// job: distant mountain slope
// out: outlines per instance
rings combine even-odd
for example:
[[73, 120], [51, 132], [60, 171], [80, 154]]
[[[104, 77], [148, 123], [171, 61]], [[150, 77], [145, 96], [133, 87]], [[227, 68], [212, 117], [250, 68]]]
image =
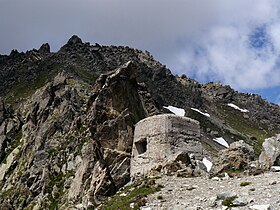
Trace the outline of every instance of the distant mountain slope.
[[106, 197], [112, 195], [121, 187], [129, 181], [129, 168], [134, 126], [138, 121], [149, 116], [170, 111], [163, 106], [174, 106], [185, 110], [186, 116], [199, 120], [201, 127], [201, 138], [205, 153], [211, 160], [223, 146], [213, 139], [222, 139], [229, 143], [242, 139], [253, 146], [258, 154], [263, 139], [280, 132], [280, 107], [263, 100], [260, 96], [240, 93], [218, 83], [201, 84], [185, 76], [174, 76], [169, 69], [154, 59], [149, 53], [127, 47], [91, 45], [83, 42], [79, 37], [73, 36], [57, 53], [50, 52], [49, 44], [44, 44], [41, 48], [22, 53], [13, 50], [9, 56], [0, 55], [0, 137], [0, 208], [29, 209], [37, 208], [50, 209], [65, 209], [82, 203], [89, 208], [95, 206]]

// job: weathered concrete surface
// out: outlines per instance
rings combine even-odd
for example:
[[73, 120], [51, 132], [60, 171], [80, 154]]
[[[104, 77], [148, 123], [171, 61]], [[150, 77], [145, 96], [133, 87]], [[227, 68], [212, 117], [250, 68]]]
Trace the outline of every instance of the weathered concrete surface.
[[135, 128], [133, 148], [132, 150], [131, 171], [131, 175], [132, 177], [138, 174], [143, 174], [148, 173], [151, 169], [172, 159], [176, 153], [183, 151], [189, 154], [193, 154], [196, 158], [201, 159], [202, 151], [202, 146], [200, 140], [200, 127], [199, 122], [186, 117], [182, 117], [170, 114], [165, 114], [163, 115], [158, 115], [146, 118], [137, 123]]

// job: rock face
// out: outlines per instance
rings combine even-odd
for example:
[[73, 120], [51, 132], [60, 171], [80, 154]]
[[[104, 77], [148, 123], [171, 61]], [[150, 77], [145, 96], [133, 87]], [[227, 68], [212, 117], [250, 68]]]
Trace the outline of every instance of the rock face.
[[275, 165], [278, 166], [280, 165], [280, 136], [279, 134], [275, 136], [267, 139], [266, 138], [262, 145], [262, 151], [259, 158], [259, 163], [261, 168], [268, 169]]
[[[137, 123], [135, 130], [131, 166], [131, 176], [142, 175], [149, 172], [151, 169], [168, 162], [179, 157], [178, 153], [184, 152], [188, 154], [193, 154], [196, 158], [201, 158], [202, 152], [202, 146], [200, 140], [200, 130], [199, 123], [196, 121], [188, 118], [164, 114], [166, 115], [159, 115], [147, 118]], [[188, 165], [190, 164], [190, 160], [187, 155], [184, 162]]]
[[[144, 108], [137, 90], [136, 75], [136, 65], [130, 62], [125, 64], [111, 73], [99, 76], [92, 90], [85, 84], [75, 80], [62, 72], [55, 77], [53, 82], [49, 83], [39, 91], [36, 92], [22, 110], [24, 114], [24, 126], [20, 125], [15, 116], [5, 116], [3, 124], [5, 129], [0, 136], [2, 140], [1, 151], [5, 151], [1, 156], [6, 159], [0, 166], [0, 184], [4, 195], [0, 199], [0, 207], [12, 207], [19, 209], [29, 206], [35, 206], [39, 208], [48, 209], [55, 204], [58, 208], [65, 209], [80, 203], [86, 208], [94, 207], [106, 197], [112, 195], [130, 179], [130, 160], [133, 138], [134, 124], [148, 115]], [[15, 141], [11, 138], [18, 135]], [[14, 183], [12, 189], [10, 183]]]
[[218, 155], [218, 157], [212, 170], [214, 174], [229, 171], [237, 171], [244, 170], [249, 168], [250, 162], [254, 160], [254, 151], [252, 147], [241, 140], [242, 141], [235, 142], [231, 144], [230, 144], [229, 148], [220, 151]]

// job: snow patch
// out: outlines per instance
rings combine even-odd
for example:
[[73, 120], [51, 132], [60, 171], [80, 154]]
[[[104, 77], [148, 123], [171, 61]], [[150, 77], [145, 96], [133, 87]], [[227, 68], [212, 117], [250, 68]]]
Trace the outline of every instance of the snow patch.
[[195, 108], [192, 108], [190, 109], [200, 113], [201, 114], [207, 117], [210, 117], [210, 114], [202, 112], [199, 110]]
[[207, 170], [208, 173], [211, 169], [213, 165], [214, 164], [210, 161], [205, 157], [204, 157], [202, 161], [205, 166], [206, 166]]
[[248, 109], [243, 109], [235, 105], [235, 104], [230, 103], [228, 104], [227, 105], [235, 109], [245, 113], [250, 111], [246, 110]]
[[224, 138], [221, 137], [215, 138], [212, 140], [226, 147], [227, 149], [229, 146], [229, 145]]
[[163, 106], [163, 108], [167, 109], [176, 115], [181, 116], [185, 116], [185, 110], [183, 109], [172, 106], [167, 106], [169, 107]]

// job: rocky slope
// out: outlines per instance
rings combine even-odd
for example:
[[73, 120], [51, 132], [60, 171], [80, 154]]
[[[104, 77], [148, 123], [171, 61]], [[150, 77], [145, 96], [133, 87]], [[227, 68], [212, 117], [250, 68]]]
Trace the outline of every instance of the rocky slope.
[[187, 178], [189, 179], [171, 176], [164, 176], [161, 178], [156, 180], [156, 183], [164, 186], [160, 191], [148, 196], [146, 204], [140, 209], [145, 210], [169, 209], [188, 210], [201, 210], [199, 209], [215, 210], [230, 209], [235, 210], [244, 209], [259, 210], [280, 209], [279, 190], [280, 182], [279, 184], [280, 172], [270, 172], [256, 176], [236, 177], [232, 178], [228, 177], [223, 177], [219, 178], [217, 177], [210, 179], [206, 177]]
[[[14, 49], [9, 56], [0, 55], [0, 188], [0, 209], [66, 209], [81, 205], [87, 208], [94, 208], [107, 197], [113, 195], [130, 180], [129, 172], [134, 126], [140, 120], [149, 116], [169, 111], [162, 107], [170, 105], [186, 110], [186, 115], [199, 121], [201, 125], [201, 138], [205, 153], [211, 160], [223, 146], [212, 140], [221, 136], [229, 143], [242, 139], [254, 147], [256, 154], [260, 153], [260, 146], [264, 139], [280, 132], [280, 107], [263, 100], [260, 96], [239, 93], [228, 86], [223, 86], [218, 83], [200, 84], [184, 76], [173, 76], [170, 70], [154, 59], [149, 53], [126, 47], [92, 45], [85, 43], [77, 36], [73, 36], [57, 53], [50, 52], [49, 44], [45, 44], [38, 50], [34, 49], [25, 53], [19, 53]], [[245, 113], [228, 105], [233, 104], [245, 110]], [[202, 114], [207, 112], [211, 117]]]

